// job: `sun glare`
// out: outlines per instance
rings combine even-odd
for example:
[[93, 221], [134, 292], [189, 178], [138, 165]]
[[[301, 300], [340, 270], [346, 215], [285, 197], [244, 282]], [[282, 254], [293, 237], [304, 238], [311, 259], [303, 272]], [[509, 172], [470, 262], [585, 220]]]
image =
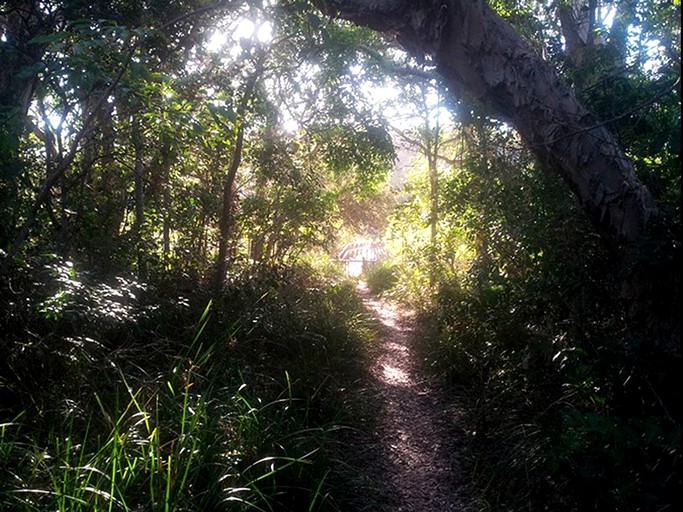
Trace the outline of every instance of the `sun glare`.
[[260, 24], [258, 28], [256, 35], [258, 40], [262, 43], [271, 43], [273, 36], [273, 28], [270, 22], [267, 21]]
[[220, 30], [215, 30], [211, 35], [208, 40], [206, 45], [206, 49], [211, 53], [216, 53], [222, 49], [225, 44], [227, 39], [225, 33]]
[[602, 20], [602, 24], [605, 28], [609, 29], [612, 25], [616, 14], [616, 6], [612, 5], [607, 6], [603, 6], [600, 10], [600, 15]]
[[211, 53], [217, 53], [227, 49], [231, 54], [238, 49], [240, 41], [247, 39], [255, 39], [264, 44], [271, 43], [273, 36], [273, 27], [271, 22], [267, 21], [255, 22], [248, 18], [242, 18], [230, 27], [222, 28], [216, 28], [210, 35], [206, 44], [206, 49]]
[[294, 134], [298, 132], [299, 128], [299, 124], [296, 119], [294, 119], [288, 111], [284, 111], [281, 116], [281, 125], [285, 132], [290, 134]]
[[248, 39], [252, 37], [254, 32], [254, 24], [249, 18], [243, 18], [238, 22], [237, 26], [232, 34], [232, 38], [236, 41], [240, 41], [242, 39]]

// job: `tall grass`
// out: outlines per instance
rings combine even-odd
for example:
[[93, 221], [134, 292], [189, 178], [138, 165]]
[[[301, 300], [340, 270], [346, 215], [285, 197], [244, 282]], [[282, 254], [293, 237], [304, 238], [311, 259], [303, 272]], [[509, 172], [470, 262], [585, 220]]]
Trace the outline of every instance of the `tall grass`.
[[[436, 370], [446, 375], [466, 398], [465, 414], [470, 478], [484, 510], [507, 511], [540, 510], [659, 511], [676, 509], [680, 499], [680, 474], [677, 469], [680, 458], [680, 428], [672, 409], [664, 408], [679, 401], [665, 401], [653, 385], [657, 375], [647, 369], [636, 355], [625, 352], [623, 339], [615, 334], [617, 323], [604, 303], [586, 314], [580, 327], [547, 306], [539, 308], [531, 286], [508, 280], [503, 284], [484, 286], [443, 285], [433, 299], [433, 309], [425, 320], [431, 331], [424, 339], [422, 357]], [[669, 389], [673, 397], [681, 390]]]
[[[360, 399], [365, 344], [370, 333], [351, 284], [331, 278], [323, 281], [304, 272], [285, 272], [273, 269], [255, 276], [233, 275], [222, 297], [212, 304], [200, 293], [186, 301], [160, 307], [127, 323], [129, 337], [121, 341], [121, 325], [90, 322], [76, 328], [61, 311], [78, 307], [77, 295], [50, 310], [50, 318], [39, 317], [33, 327], [38, 340], [33, 346], [22, 346], [16, 340], [25, 335], [16, 326], [2, 381], [3, 389], [13, 391], [15, 400], [0, 412], [0, 509], [23, 511], [233, 510], [296, 511], [349, 510], [357, 490], [348, 488], [348, 477], [336, 470], [343, 455], [344, 432], [363, 425], [372, 405]], [[38, 379], [35, 387], [24, 377], [41, 358], [58, 370]], [[49, 337], [41, 328], [70, 335]], [[97, 343], [78, 343], [86, 335]], [[52, 343], [57, 350], [45, 353]]]
[[369, 291], [374, 294], [377, 295], [390, 291], [397, 282], [396, 270], [392, 264], [388, 262], [376, 262], [368, 265], [366, 269], [364, 269], [364, 275]]

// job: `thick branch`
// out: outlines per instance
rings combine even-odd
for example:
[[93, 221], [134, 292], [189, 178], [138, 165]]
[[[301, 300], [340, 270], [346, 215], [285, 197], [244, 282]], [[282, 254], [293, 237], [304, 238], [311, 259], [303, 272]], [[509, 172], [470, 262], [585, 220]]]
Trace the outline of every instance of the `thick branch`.
[[399, 42], [416, 58], [430, 58], [452, 93], [469, 93], [512, 124], [542, 163], [558, 172], [576, 195], [584, 209], [601, 232], [607, 235], [617, 249], [626, 249], [632, 259], [656, 209], [648, 189], [636, 178], [632, 165], [612, 134], [580, 104], [571, 90], [559, 80], [557, 75], [514, 30], [510, 25], [482, 2], [467, 0], [425, 0], [420, 2], [360, 0], [314, 0], [327, 13], [380, 31], [394, 34]]

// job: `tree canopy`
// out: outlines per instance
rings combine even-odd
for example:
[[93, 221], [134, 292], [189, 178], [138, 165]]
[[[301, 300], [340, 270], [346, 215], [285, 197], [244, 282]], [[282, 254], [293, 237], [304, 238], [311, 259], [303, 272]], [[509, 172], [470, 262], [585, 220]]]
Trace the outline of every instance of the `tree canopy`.
[[[489, 0], [0, 0], [0, 329], [8, 334], [0, 346], [0, 428], [0, 506], [59, 508], [55, 481], [75, 482], [74, 504], [126, 509], [157, 506], [168, 493], [168, 508], [181, 508], [200, 495], [206, 507], [229, 501], [268, 510], [345, 506], [349, 497], [326, 500], [343, 474], [300, 485], [315, 496], [308, 501], [292, 490], [309, 472], [285, 468], [320, 467], [313, 444], [324, 444], [337, 406], [345, 420], [361, 415], [363, 337], [369, 335], [350, 282], [343, 275], [344, 247], [381, 247], [381, 261], [365, 262], [362, 276], [373, 290], [410, 303], [427, 320], [421, 356], [427, 367], [473, 396], [468, 442], [481, 500], [491, 509], [522, 510], [524, 501], [561, 510], [661, 510], [673, 505], [680, 445], [680, 128], [680, 3], [649, 0]], [[42, 463], [23, 463], [42, 452], [68, 466], [96, 467], [97, 492], [90, 496], [91, 481]], [[198, 467], [190, 464], [196, 449], [184, 442], [228, 447], [229, 468], [215, 449]], [[132, 450], [127, 471], [106, 481], [122, 459], [103, 454], [113, 446]], [[253, 475], [276, 452], [285, 469]], [[175, 459], [202, 469], [192, 476], [173, 473]], [[60, 444], [69, 431], [84, 438], [82, 448]], [[250, 406], [260, 392], [276, 413]], [[156, 442], [159, 455], [146, 459], [145, 444]], [[227, 405], [213, 416], [207, 404], [213, 399]], [[297, 444], [298, 432], [325, 433]], [[505, 480], [505, 466], [528, 478]], [[168, 488], [155, 480], [164, 461]], [[159, 361], [143, 355], [148, 338]], [[4, 463], [35, 469], [4, 472]], [[33, 384], [28, 381], [38, 367], [45, 374]], [[104, 447], [96, 444], [106, 430], [112, 434]], [[200, 485], [205, 468], [213, 488]], [[152, 402], [160, 404], [152, 426]]]

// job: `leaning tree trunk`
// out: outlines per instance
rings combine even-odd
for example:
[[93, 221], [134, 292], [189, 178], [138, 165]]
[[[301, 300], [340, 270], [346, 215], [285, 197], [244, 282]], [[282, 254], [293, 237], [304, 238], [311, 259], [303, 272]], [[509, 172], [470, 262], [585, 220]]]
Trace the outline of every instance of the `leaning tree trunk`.
[[[475, 98], [513, 125], [531, 150], [545, 167], [557, 171], [574, 193], [583, 209], [611, 247], [619, 261], [621, 274], [631, 276], [623, 280], [622, 296], [630, 312], [634, 326], [652, 325], [653, 301], [656, 286], [647, 270], [638, 267], [641, 248], [658, 213], [649, 191], [636, 177], [632, 164], [612, 133], [583, 107], [569, 87], [560, 80], [557, 74], [513, 28], [481, 0], [310, 0], [326, 14], [393, 35], [406, 50], [418, 59], [430, 59], [452, 93]], [[677, 352], [680, 341], [679, 322], [661, 319], [669, 325], [663, 328], [668, 333], [653, 334], [670, 349]], [[653, 333], [646, 328], [641, 330], [651, 337]], [[677, 299], [677, 289], [671, 292]], [[666, 283], [675, 289], [676, 284]]]
[[562, 83], [552, 67], [542, 60], [530, 45], [518, 35], [510, 25], [485, 4], [477, 0], [428, 0], [417, 2], [406, 0], [315, 0], [327, 13], [384, 32], [395, 34], [399, 42], [413, 55], [419, 58], [430, 57], [453, 94], [465, 93], [490, 107], [514, 126], [540, 161], [557, 171], [571, 188], [594, 223], [621, 249], [630, 253], [644, 234], [656, 209], [648, 190], [636, 177], [631, 163], [612, 134], [581, 105], [569, 87]]

